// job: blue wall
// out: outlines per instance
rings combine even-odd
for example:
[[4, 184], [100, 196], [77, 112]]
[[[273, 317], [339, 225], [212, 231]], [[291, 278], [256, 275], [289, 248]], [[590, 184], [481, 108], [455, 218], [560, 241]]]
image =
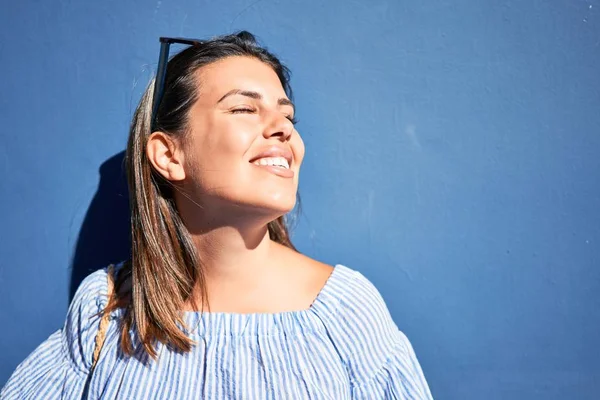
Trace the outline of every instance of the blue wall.
[[159, 35], [204, 37], [240, 29], [253, 31], [291, 67], [307, 154], [301, 180], [304, 212], [294, 236], [301, 251], [330, 263], [342, 263], [361, 271], [379, 287], [398, 325], [412, 340], [436, 399], [593, 399], [600, 390], [600, 49], [600, 4], [599, 0], [527, 1], [347, 1], [294, 0], [290, 1], [43, 1], [4, 1], [0, 18], [0, 166], [2, 173], [0, 188], [0, 386], [22, 359], [63, 322], [71, 292], [85, 274], [127, 254], [127, 200], [121, 170], [129, 120], [140, 95], [156, 65]]

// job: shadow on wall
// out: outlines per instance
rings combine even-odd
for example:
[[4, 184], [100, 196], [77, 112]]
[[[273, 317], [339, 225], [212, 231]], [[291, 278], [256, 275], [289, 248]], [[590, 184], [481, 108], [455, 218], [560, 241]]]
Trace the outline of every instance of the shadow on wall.
[[130, 220], [127, 185], [124, 162], [125, 152], [123, 151], [113, 156], [103, 163], [100, 168], [100, 183], [87, 212], [80, 231], [71, 265], [72, 269], [69, 300], [70, 302], [82, 280], [93, 271], [129, 258], [130, 254]]

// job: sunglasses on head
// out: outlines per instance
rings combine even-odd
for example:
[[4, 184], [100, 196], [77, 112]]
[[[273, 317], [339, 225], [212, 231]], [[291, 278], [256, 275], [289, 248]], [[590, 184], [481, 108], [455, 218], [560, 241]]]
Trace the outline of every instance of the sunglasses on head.
[[160, 102], [164, 93], [164, 89], [169, 52], [171, 44], [184, 44], [192, 46], [197, 45], [201, 45], [205, 41], [196, 39], [180, 38], [160, 37], [159, 40], [161, 44], [156, 77], [154, 87], [152, 106], [152, 124], [154, 125], [155, 120]]

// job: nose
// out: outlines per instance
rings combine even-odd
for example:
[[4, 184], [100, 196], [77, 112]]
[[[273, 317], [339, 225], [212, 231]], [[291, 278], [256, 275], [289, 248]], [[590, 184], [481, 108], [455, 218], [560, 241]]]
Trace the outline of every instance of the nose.
[[270, 122], [265, 129], [263, 135], [267, 139], [274, 137], [279, 137], [281, 141], [288, 141], [293, 133], [294, 127], [293, 123], [284, 115], [278, 111], [274, 111], [271, 116]]

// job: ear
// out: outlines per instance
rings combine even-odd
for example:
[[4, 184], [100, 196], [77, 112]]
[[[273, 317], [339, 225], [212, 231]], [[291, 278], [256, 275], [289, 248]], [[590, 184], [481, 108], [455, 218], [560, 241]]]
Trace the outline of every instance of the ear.
[[186, 176], [184, 168], [183, 157], [183, 153], [179, 147], [177, 141], [168, 135], [162, 132], [153, 132], [149, 137], [146, 148], [148, 158], [153, 167], [165, 178], [170, 181], [180, 181], [184, 180]]

